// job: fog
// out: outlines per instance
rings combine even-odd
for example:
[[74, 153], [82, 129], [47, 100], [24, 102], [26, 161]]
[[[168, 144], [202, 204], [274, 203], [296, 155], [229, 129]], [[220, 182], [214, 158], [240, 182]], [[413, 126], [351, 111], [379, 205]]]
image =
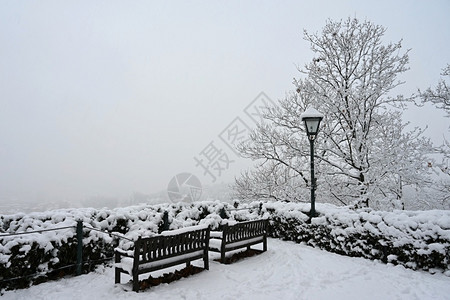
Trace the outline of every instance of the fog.
[[[368, 20], [387, 27], [385, 42], [403, 40], [404, 48], [410, 48], [410, 70], [404, 76], [405, 84], [395, 91], [407, 95], [436, 84], [442, 68], [450, 62], [449, 1], [149, 1], [4, 1], [0, 2], [0, 209], [9, 205], [35, 205], [45, 203], [59, 203], [62, 208], [96, 203], [144, 200], [155, 192], [163, 195], [170, 180], [179, 173], [187, 172], [196, 175], [204, 186], [220, 183], [221, 189], [251, 163], [237, 156], [224, 138], [224, 131], [238, 127], [248, 130], [256, 125], [250, 111], [265, 100], [278, 101], [293, 87], [292, 79], [299, 76], [297, 69], [313, 58], [309, 46], [302, 38], [303, 29], [313, 32], [321, 30], [327, 18], [336, 19], [355, 17]], [[415, 124], [429, 127], [427, 133], [438, 142], [448, 131], [448, 123], [437, 110], [427, 107], [412, 110], [406, 116]], [[222, 158], [222, 169], [209, 168], [210, 174], [197, 162], [213, 148]]]

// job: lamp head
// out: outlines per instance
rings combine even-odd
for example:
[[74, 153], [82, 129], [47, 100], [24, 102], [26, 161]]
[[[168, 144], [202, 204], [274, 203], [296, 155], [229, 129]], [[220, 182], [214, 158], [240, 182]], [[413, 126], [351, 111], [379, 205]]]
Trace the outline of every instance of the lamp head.
[[311, 140], [315, 140], [316, 137], [319, 130], [320, 123], [324, 116], [319, 112], [313, 108], [308, 108], [305, 112], [301, 114], [301, 120], [304, 122], [308, 138]]

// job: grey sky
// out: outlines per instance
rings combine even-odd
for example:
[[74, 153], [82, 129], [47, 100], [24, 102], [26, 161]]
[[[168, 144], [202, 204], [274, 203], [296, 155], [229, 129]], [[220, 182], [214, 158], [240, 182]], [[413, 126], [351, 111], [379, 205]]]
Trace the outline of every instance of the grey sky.
[[[63, 201], [76, 202], [92, 196], [129, 197], [134, 191], [148, 194], [164, 189], [172, 177], [181, 172], [195, 173], [205, 185], [211, 181], [192, 160], [212, 141], [228, 152], [217, 136], [236, 116], [251, 124], [242, 111], [262, 90], [273, 100], [281, 99], [292, 86], [292, 77], [299, 77], [295, 66], [306, 64], [312, 56], [309, 46], [302, 38], [302, 30], [320, 31], [327, 18], [338, 19], [356, 16], [387, 27], [386, 42], [403, 39], [404, 48], [410, 48], [410, 70], [404, 77], [406, 84], [398, 89], [398, 93], [409, 94], [438, 82], [440, 70], [450, 61], [450, 1], [134, 1], [4, 1], [0, 2], [0, 204], [15, 201]], [[429, 124], [431, 133], [438, 137], [447, 131], [448, 122], [436, 110], [417, 109], [407, 114], [409, 118], [420, 125]], [[230, 181], [246, 163], [229, 153], [230, 158], [236, 161], [217, 181]], [[427, 116], [433, 119], [432, 123], [426, 121]]]

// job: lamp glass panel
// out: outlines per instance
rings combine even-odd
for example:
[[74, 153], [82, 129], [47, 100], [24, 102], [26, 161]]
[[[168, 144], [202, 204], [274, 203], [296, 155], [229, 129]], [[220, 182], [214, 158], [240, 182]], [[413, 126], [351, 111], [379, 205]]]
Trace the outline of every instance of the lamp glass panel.
[[308, 135], [315, 135], [317, 133], [320, 120], [318, 119], [313, 120], [309, 119], [311, 120], [305, 120], [305, 124], [307, 128], [307, 131]]

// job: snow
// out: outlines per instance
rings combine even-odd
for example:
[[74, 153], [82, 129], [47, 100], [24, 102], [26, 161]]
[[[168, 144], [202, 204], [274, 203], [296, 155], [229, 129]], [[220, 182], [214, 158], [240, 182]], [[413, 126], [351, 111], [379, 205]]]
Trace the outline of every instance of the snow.
[[211, 238], [209, 242], [209, 249], [214, 249], [221, 250], [222, 240], [220, 239]]
[[[254, 238], [248, 239], [241, 241], [236, 242], [228, 244], [225, 245], [226, 250], [227, 249], [240, 246], [242, 245], [246, 245], [250, 243], [264, 242], [263, 241], [263, 237], [256, 237]], [[224, 242], [220, 239], [212, 238], [209, 242], [209, 247], [215, 249], [220, 250], [222, 246], [222, 242]]]
[[256, 237], [254, 238], [248, 239], [241, 241], [240, 241], [225, 245], [225, 248], [228, 249], [235, 247], [240, 247], [238, 246], [246, 245], [250, 243], [263, 242], [263, 238], [261, 237]]
[[[189, 258], [193, 258], [197, 256], [203, 255], [204, 251], [202, 250], [192, 252], [181, 255], [176, 256], [154, 261], [148, 263], [140, 264], [138, 267], [139, 270], [141, 270], [155, 267], [172, 263], [178, 261], [184, 261], [184, 260]], [[126, 271], [130, 274], [132, 273], [133, 263], [133, 259], [128, 257], [123, 257], [125, 258], [122, 258], [120, 263], [119, 263], [114, 264], [119, 268], [121, 268]]]
[[[229, 265], [224, 265], [212, 260], [220, 257], [218, 253], [210, 253], [210, 270], [168, 284], [164, 284], [137, 293], [132, 292], [129, 284], [114, 285], [114, 269], [110, 267], [101, 267], [94, 272], [76, 277], [71, 277], [34, 286], [27, 289], [3, 292], [2, 299], [59, 299], [172, 299], [319, 299], [369, 299], [449, 299], [450, 291], [450, 278], [441, 273], [434, 274], [406, 269], [401, 266], [388, 265], [365, 259], [342, 256], [299, 244], [268, 238], [268, 252], [241, 260]], [[195, 265], [202, 266], [202, 260], [194, 261]]]
[[210, 237], [212, 238], [216, 238], [221, 239], [223, 235], [223, 232], [219, 231], [211, 231], [210, 233]]
[[318, 111], [314, 108], [312, 107], [310, 107], [306, 109], [300, 116], [301, 121], [303, 121], [304, 118], [323, 118], [324, 116], [323, 114]]
[[203, 224], [204, 225], [190, 226], [174, 230], [166, 231], [163, 232], [159, 235], [164, 236], [171, 236], [175, 235], [189, 232], [194, 231], [203, 230], [208, 228], [208, 226]]
[[181, 255], [160, 260], [139, 265], [139, 269], [141, 270], [168, 264], [178, 261], [182, 261], [186, 259], [193, 258], [197, 256], [203, 255], [204, 251], [203, 250], [199, 250], [197, 251], [188, 253]]

